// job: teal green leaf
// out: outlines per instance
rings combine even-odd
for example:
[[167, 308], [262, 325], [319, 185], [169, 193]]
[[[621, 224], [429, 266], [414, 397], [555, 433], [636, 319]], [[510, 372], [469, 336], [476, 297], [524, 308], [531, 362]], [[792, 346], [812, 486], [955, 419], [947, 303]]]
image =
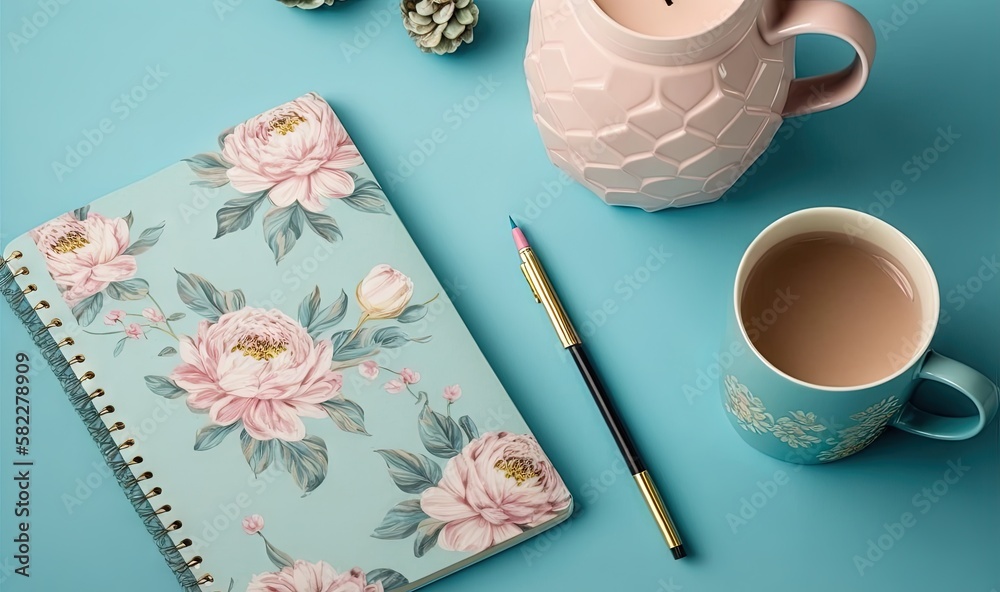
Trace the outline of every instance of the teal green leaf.
[[148, 389], [155, 394], [171, 399], [177, 398], [187, 394], [184, 390], [179, 387], [176, 383], [169, 378], [164, 376], [146, 375], [144, 379]]
[[320, 237], [329, 242], [335, 242], [343, 238], [343, 236], [334, 218], [328, 215], [321, 213], [311, 212], [307, 210], [302, 210], [309, 225]]
[[342, 290], [339, 298], [331, 306], [321, 310], [321, 300], [318, 285], [312, 293], [303, 300], [298, 309], [298, 317], [299, 321], [311, 336], [315, 339], [324, 331], [338, 324], [345, 316], [348, 302], [346, 293]]
[[156, 244], [161, 236], [165, 226], [165, 221], [158, 225], [144, 230], [136, 240], [122, 252], [126, 255], [137, 255], [143, 253]]
[[184, 159], [198, 178], [192, 185], [212, 188], [221, 187], [229, 183], [227, 171], [232, 165], [227, 162], [220, 153], [201, 153], [190, 158]]
[[421, 509], [419, 499], [411, 499], [399, 503], [388, 512], [371, 536], [378, 539], [393, 540], [406, 538], [416, 532], [418, 524], [429, 517]]
[[294, 564], [294, 560], [291, 556], [277, 548], [261, 535], [264, 540], [266, 548], [266, 552], [269, 559], [279, 570], [288, 567], [292, 567]]
[[388, 592], [399, 587], [409, 584], [408, 580], [398, 572], [394, 570], [385, 568], [379, 568], [369, 571], [366, 575], [366, 580], [368, 584], [382, 583], [382, 589]]
[[276, 263], [280, 262], [292, 249], [296, 243], [297, 239], [301, 237], [306, 221], [304, 211], [297, 203], [287, 207], [270, 209], [264, 217], [263, 224], [265, 239], [275, 258]]
[[84, 299], [75, 305], [72, 309], [72, 313], [81, 326], [86, 326], [93, 322], [103, 307], [104, 299], [103, 293], [99, 292]]
[[458, 422], [470, 441], [479, 437], [479, 432], [477, 427], [469, 415], [465, 415], [460, 417]]
[[178, 294], [184, 304], [201, 316], [212, 321], [216, 321], [224, 314], [242, 309], [245, 305], [245, 296], [241, 290], [223, 291], [216, 288], [211, 282], [196, 274], [188, 274], [177, 271], [178, 278], [177, 283]]
[[351, 400], [339, 398], [335, 398], [320, 404], [338, 427], [340, 429], [346, 432], [365, 435], [370, 435], [366, 430], [364, 424], [364, 412], [361, 406]]
[[418, 527], [414, 541], [414, 553], [415, 557], [420, 558], [436, 545], [441, 530], [445, 525], [445, 523], [434, 519], [427, 519], [421, 523]]
[[217, 228], [216, 239], [230, 233], [248, 228], [252, 222], [257, 210], [267, 197], [266, 192], [259, 192], [250, 195], [229, 200], [216, 212]]
[[231, 425], [223, 426], [213, 424], [205, 426], [198, 430], [195, 439], [194, 450], [199, 451], [203, 451], [211, 449], [219, 445], [225, 438], [230, 433], [243, 425], [239, 420]]
[[383, 450], [376, 450], [386, 463], [390, 476], [398, 488], [405, 493], [418, 494], [430, 487], [436, 486], [442, 477], [441, 468], [431, 459], [421, 454], [416, 454], [401, 450]]
[[255, 475], [259, 475], [265, 471], [271, 464], [276, 457], [276, 440], [261, 441], [250, 436], [244, 429], [240, 434], [241, 447], [248, 464]]
[[76, 219], [82, 221], [86, 220], [90, 209], [90, 205], [87, 205], [73, 210], [73, 214]]
[[139, 300], [144, 298], [148, 295], [149, 289], [149, 283], [142, 279], [135, 278], [118, 282], [111, 282], [108, 286], [105, 291], [108, 297], [120, 301], [126, 301]]
[[427, 313], [427, 307], [421, 304], [417, 304], [415, 305], [411, 305], [404, 309], [400, 315], [395, 319], [401, 323], [412, 323], [421, 320]]
[[418, 419], [418, 429], [421, 440], [428, 452], [435, 456], [447, 459], [459, 454], [463, 446], [463, 435], [459, 426], [452, 418], [434, 411], [428, 405], [424, 405]]
[[385, 195], [381, 189], [375, 181], [368, 179], [362, 179], [354, 173], [349, 173], [354, 180], [355, 184], [355, 190], [351, 195], [340, 199], [344, 203], [357, 210], [368, 213], [376, 213], [387, 214]]
[[328, 451], [325, 443], [321, 438], [314, 436], [306, 436], [303, 440], [294, 442], [278, 440], [284, 465], [291, 475], [295, 483], [307, 494], [313, 491], [325, 480], [328, 469]]

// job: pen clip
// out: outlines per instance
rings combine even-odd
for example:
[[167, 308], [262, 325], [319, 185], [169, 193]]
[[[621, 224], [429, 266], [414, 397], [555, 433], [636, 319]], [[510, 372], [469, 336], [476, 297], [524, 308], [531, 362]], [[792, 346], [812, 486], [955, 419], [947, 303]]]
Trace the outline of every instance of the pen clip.
[[537, 303], [541, 303], [541, 300], [529, 275], [526, 264], [523, 263], [519, 266], [528, 284]]

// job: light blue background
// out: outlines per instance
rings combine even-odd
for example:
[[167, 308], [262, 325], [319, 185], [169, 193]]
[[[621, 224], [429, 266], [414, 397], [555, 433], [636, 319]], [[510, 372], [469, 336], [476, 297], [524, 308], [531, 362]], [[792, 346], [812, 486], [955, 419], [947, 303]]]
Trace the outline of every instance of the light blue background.
[[[892, 431], [859, 456], [829, 466], [798, 468], [763, 456], [742, 443], [722, 415], [715, 380], [698, 377], [712, 368], [739, 255], [760, 228], [785, 213], [808, 206], [839, 205], [872, 211], [910, 236], [926, 253], [941, 283], [944, 316], [933, 347], [996, 378], [1000, 372], [1000, 280], [972, 280], [1000, 250], [996, 171], [1000, 122], [996, 112], [999, 8], [992, 2], [853, 0], [871, 21], [888, 23], [899, 6], [898, 29], [878, 31], [879, 52], [869, 87], [851, 105], [784, 126], [768, 159], [723, 203], [654, 215], [607, 207], [579, 186], [562, 184], [559, 172], [548, 163], [533, 124], [521, 67], [529, 3], [525, 0], [484, 0], [475, 44], [448, 58], [420, 54], [405, 35], [393, 5], [384, 28], [373, 14], [389, 5], [383, 0], [351, 0], [328, 11], [295, 11], [268, 0], [244, 1], [220, 16], [211, 1], [69, 3], [16, 52], [9, 39], [40, 8], [36, 1], [4, 1], [0, 21], [0, 185], [2, 242], [68, 209], [144, 177], [184, 156], [213, 147], [218, 129], [313, 89], [333, 104], [440, 280], [463, 288], [454, 303], [577, 498], [580, 512], [562, 528], [432, 585], [432, 590], [794, 590], [947, 590], [985, 592], [1000, 588], [1000, 432], [995, 421], [975, 440], [946, 444]], [[4, 591], [173, 591], [177, 584], [120, 491], [107, 481], [69, 515], [61, 500], [102, 461], [53, 377], [43, 370], [33, 380], [32, 579], [0, 572]], [[508, 212], [519, 218], [537, 246], [663, 489], [692, 556], [672, 562], [570, 360], [564, 356], [518, 271], [506, 224]], [[11, 567], [14, 352], [29, 351], [37, 366], [41, 359], [11, 313], [2, 310], [0, 565]], [[814, 74], [843, 64], [848, 53], [836, 43], [807, 38], [799, 47], [800, 71]], [[115, 128], [75, 170], [58, 180], [51, 166], [107, 116]], [[853, 560], [907, 511], [916, 522], [861, 576]], [[949, 127], [962, 137], [916, 180], [902, 168]], [[126, 115], [117, 100], [158, 64], [168, 76]], [[390, 177], [418, 141], [446, 138], [400, 183]], [[950, 460], [970, 469], [934, 503], [922, 492], [944, 476]], [[874, 194], [899, 180], [907, 190], [881, 211]], [[962, 410], [962, 406], [927, 401], [948, 393], [928, 387], [920, 396], [930, 408]], [[358, 42], [366, 25], [375, 37], [348, 60], [342, 45]], [[732, 523], [745, 499], [762, 505], [744, 524]], [[671, 253], [662, 268], [646, 271], [651, 249]], [[473, 98], [482, 78], [500, 85]], [[960, 284], [980, 289], [969, 299], [956, 290]], [[453, 105], [468, 100], [465, 119]]]

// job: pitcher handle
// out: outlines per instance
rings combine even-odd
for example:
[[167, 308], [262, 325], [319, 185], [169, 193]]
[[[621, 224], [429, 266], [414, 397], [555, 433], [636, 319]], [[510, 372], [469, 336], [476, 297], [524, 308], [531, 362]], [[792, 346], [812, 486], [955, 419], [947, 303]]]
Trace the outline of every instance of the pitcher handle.
[[759, 26], [762, 37], [768, 43], [774, 45], [802, 34], [822, 34], [836, 37], [850, 44], [857, 54], [850, 65], [837, 72], [805, 78], [796, 78], [791, 81], [785, 106], [782, 115], [788, 117], [804, 115], [833, 108], [847, 103], [858, 95], [866, 83], [875, 57], [876, 43], [874, 31], [865, 17], [852, 7], [834, 0], [776, 0], [764, 11]]

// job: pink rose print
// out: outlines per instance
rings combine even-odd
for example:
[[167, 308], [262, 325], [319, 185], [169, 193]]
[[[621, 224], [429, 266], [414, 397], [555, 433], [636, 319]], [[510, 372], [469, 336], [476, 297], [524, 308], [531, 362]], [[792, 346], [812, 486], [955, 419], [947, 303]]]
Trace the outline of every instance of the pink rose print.
[[125, 254], [130, 240], [128, 223], [122, 218], [108, 218], [96, 213], [88, 213], [85, 220], [79, 220], [71, 214], [65, 214], [33, 230], [29, 234], [45, 258], [47, 268], [68, 304], [72, 307], [88, 297], [103, 291], [110, 283], [130, 279], [137, 273], [135, 256]]
[[415, 384], [420, 381], [421, 377], [419, 373], [411, 369], [407, 368], [403, 368], [399, 374], [402, 381], [406, 384]]
[[244, 532], [249, 535], [253, 535], [258, 533], [264, 528], [264, 520], [262, 516], [258, 514], [256, 514], [243, 518], [242, 525]]
[[374, 380], [379, 374], [379, 367], [377, 362], [371, 360], [367, 360], [359, 365], [359, 372], [361, 376], [369, 380]]
[[126, 337], [134, 339], [138, 339], [144, 335], [143, 329], [139, 324], [135, 323], [131, 323], [126, 327], [125, 331]]
[[298, 559], [294, 564], [279, 571], [255, 575], [249, 584], [246, 592], [385, 592], [381, 582], [367, 583], [365, 573], [358, 567], [339, 575], [327, 562], [310, 563]]
[[222, 153], [224, 159], [233, 166], [226, 171], [231, 185], [240, 192], [250, 194], [267, 190], [270, 199], [277, 207], [286, 207], [298, 202], [305, 210], [321, 213], [327, 206], [323, 199], [340, 198], [351, 195], [355, 188], [354, 179], [344, 170], [364, 163], [360, 154], [328, 104], [315, 94], [310, 94], [257, 116], [239, 125], [225, 138]]
[[393, 394], [397, 394], [401, 392], [406, 389], [406, 384], [402, 380], [394, 379], [387, 382], [383, 387], [388, 393]]
[[104, 323], [107, 325], [114, 325], [126, 316], [125, 310], [112, 310], [107, 313], [104, 318]]
[[147, 307], [142, 310], [142, 315], [148, 320], [153, 323], [161, 323], [165, 321], [165, 318], [162, 313], [158, 310], [152, 307]]
[[448, 460], [440, 483], [421, 492], [420, 508], [429, 516], [446, 523], [440, 532], [438, 543], [442, 549], [469, 552], [478, 552], [516, 536], [526, 528], [543, 523], [569, 507], [571, 500], [569, 492], [533, 437], [505, 432], [491, 432], [471, 441], [459, 455]]
[[456, 401], [461, 397], [462, 393], [460, 386], [456, 384], [456, 385], [445, 386], [442, 397], [450, 403], [454, 403]]
[[181, 336], [179, 351], [182, 362], [169, 377], [188, 394], [187, 403], [191, 409], [208, 409], [211, 422], [225, 426], [240, 420], [249, 435], [258, 440], [300, 441], [306, 436], [302, 417], [322, 418], [328, 416], [320, 404], [338, 395], [343, 376], [331, 370], [332, 346], [329, 340], [314, 341], [300, 324], [282, 312], [248, 307], [222, 315], [217, 322], [201, 321], [195, 337]]

